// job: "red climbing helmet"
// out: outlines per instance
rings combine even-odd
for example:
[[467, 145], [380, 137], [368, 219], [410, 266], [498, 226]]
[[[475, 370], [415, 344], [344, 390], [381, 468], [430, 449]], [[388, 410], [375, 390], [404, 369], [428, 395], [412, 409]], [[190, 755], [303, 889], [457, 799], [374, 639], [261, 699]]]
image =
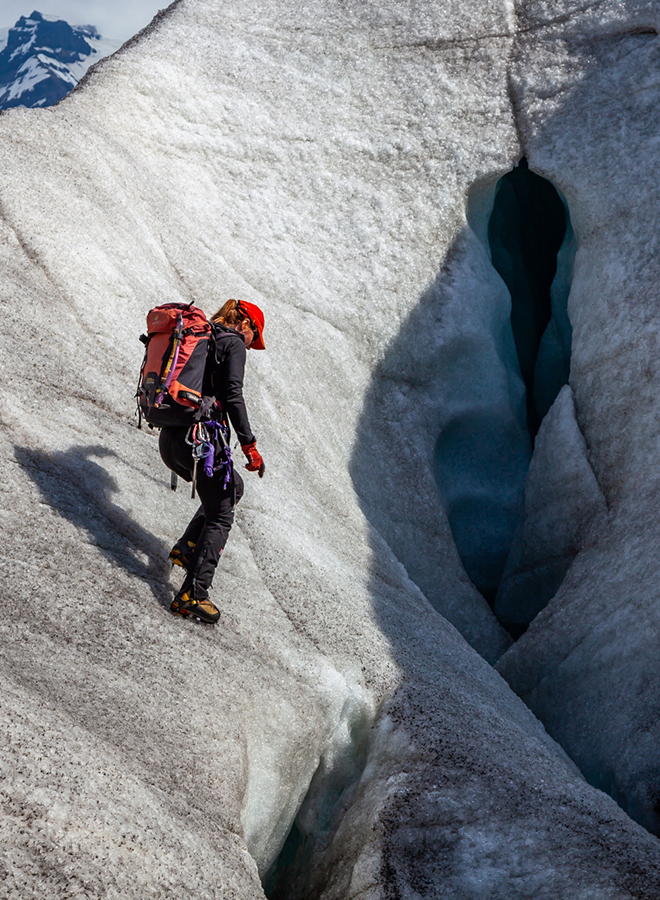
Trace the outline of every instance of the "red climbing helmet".
[[250, 320], [250, 326], [256, 335], [251, 345], [251, 349], [261, 350], [265, 349], [263, 337], [264, 319], [264, 315], [261, 309], [256, 305], [243, 300], [236, 300], [236, 309]]

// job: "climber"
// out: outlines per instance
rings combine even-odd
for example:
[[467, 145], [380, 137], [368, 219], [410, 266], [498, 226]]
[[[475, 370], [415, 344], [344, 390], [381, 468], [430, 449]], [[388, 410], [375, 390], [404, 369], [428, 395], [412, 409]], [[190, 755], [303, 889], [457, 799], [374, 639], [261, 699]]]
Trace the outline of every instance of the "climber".
[[221, 613], [207, 595], [233, 522], [235, 505], [243, 495], [244, 485], [229, 452], [229, 422], [233, 427], [247, 460], [246, 469], [263, 477], [265, 467], [249, 423], [242, 390], [247, 349], [265, 349], [263, 338], [264, 315], [259, 307], [246, 301], [227, 300], [217, 313], [211, 317], [212, 335], [204, 378], [204, 396], [216, 398], [211, 411], [211, 423], [218, 422], [224, 429], [205, 428], [205, 435], [215, 434], [219, 451], [227, 447], [227, 464], [209, 475], [204, 466], [195, 465], [195, 449], [193, 431], [187, 426], [165, 426], [160, 431], [159, 448], [162, 459], [171, 470], [189, 483], [193, 479], [202, 504], [170, 552], [170, 561], [186, 570], [186, 578], [171, 605], [172, 612], [178, 615], [194, 617], [205, 623], [215, 623]]

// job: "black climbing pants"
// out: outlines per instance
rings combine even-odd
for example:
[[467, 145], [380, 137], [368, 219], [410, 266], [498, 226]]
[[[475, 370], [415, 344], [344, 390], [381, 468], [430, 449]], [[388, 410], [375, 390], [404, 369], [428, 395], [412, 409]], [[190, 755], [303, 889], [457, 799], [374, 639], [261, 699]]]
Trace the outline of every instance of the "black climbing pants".
[[[234, 469], [228, 486], [224, 488], [225, 472], [222, 468], [210, 478], [204, 474], [203, 465], [198, 464], [196, 489], [202, 504], [177, 543], [185, 548], [188, 541], [196, 545], [181, 592], [189, 592], [197, 599], [206, 596], [213, 580], [216, 568], [233, 524], [235, 504], [242, 498], [244, 487], [240, 474]], [[187, 482], [192, 481], [193, 469], [192, 447], [186, 443], [187, 427], [168, 427], [160, 430], [159, 448], [164, 464]]]

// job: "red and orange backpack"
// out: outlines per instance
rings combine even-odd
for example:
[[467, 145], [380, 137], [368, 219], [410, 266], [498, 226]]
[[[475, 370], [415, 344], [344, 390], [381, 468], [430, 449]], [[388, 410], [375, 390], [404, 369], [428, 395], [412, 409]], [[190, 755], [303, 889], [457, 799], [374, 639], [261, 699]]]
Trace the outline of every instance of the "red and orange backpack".
[[143, 417], [152, 427], [193, 424], [195, 417], [201, 406], [204, 375], [212, 329], [203, 311], [192, 304], [169, 303], [154, 308], [147, 314], [147, 335], [139, 336], [146, 348], [139, 378], [136, 396], [139, 418], [139, 428]]

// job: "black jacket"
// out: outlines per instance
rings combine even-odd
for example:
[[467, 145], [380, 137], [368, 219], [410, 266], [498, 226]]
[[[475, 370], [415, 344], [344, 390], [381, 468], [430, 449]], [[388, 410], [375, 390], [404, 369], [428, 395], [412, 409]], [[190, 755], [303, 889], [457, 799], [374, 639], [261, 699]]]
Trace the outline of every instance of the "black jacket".
[[243, 386], [244, 372], [247, 350], [243, 336], [232, 328], [217, 324], [213, 324], [213, 337], [210, 343], [205, 379], [204, 394], [214, 396], [223, 413], [227, 416], [241, 445], [250, 444], [256, 440], [251, 429], [243, 396]]

